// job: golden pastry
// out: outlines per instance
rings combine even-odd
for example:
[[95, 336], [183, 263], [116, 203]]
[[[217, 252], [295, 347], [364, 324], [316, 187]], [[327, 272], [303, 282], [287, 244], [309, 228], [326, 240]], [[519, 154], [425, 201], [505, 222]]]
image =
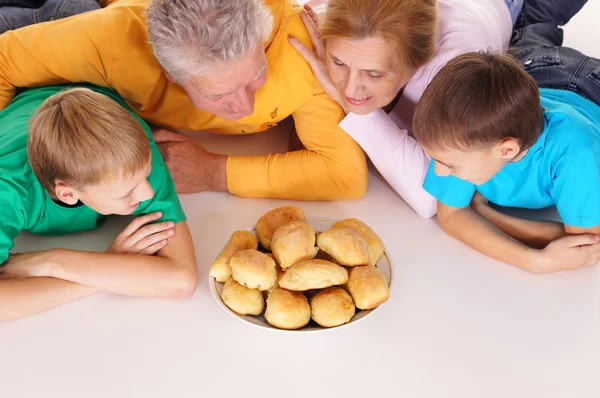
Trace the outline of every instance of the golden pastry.
[[334, 263], [328, 261], [313, 259], [297, 263], [287, 270], [279, 283], [282, 288], [295, 291], [304, 291], [314, 289], [320, 289], [343, 284], [347, 282], [348, 278], [348, 271], [344, 268]]
[[347, 227], [336, 227], [328, 230], [320, 234], [317, 239], [317, 243], [319, 248], [333, 257], [339, 265], [352, 266], [365, 265], [369, 263], [369, 254], [367, 241], [365, 237], [354, 229]]
[[270, 289], [263, 291], [265, 298], [273, 291], [279, 287], [280, 287], [279, 283], [281, 279], [285, 274], [285, 273], [277, 264], [276, 266], [277, 278], [274, 284]]
[[303, 211], [296, 207], [288, 206], [284, 206], [272, 210], [266, 213], [257, 221], [256, 228], [256, 233], [261, 244], [266, 250], [271, 250], [272, 238], [275, 231], [281, 226], [291, 221], [306, 221], [306, 219]]
[[372, 309], [387, 301], [390, 295], [389, 284], [385, 277], [377, 267], [373, 266], [361, 266], [350, 269], [346, 288], [352, 297], [354, 301], [355, 306], [360, 309]]
[[221, 294], [222, 300], [230, 309], [239, 314], [244, 315], [260, 315], [264, 308], [264, 299], [261, 291], [254, 289], [250, 289], [237, 283], [232, 277], [224, 284]]
[[264, 316], [267, 322], [271, 325], [278, 328], [291, 330], [300, 328], [306, 325], [310, 321], [311, 311], [308, 301], [302, 293], [289, 291], [281, 288], [277, 288], [269, 296], [267, 300], [267, 308]]
[[276, 265], [274, 260], [265, 254], [254, 249], [240, 250], [232, 256], [229, 263], [232, 271], [232, 277], [239, 283], [251, 289], [258, 289], [262, 291], [270, 289], [274, 285], [277, 278]]
[[375, 265], [384, 252], [384, 244], [378, 235], [366, 224], [356, 218], [352, 218], [339, 221], [334, 224], [332, 228], [339, 227], [348, 227], [354, 229], [365, 237], [368, 246], [369, 260], [369, 265]]
[[349, 322], [355, 314], [355, 307], [351, 296], [343, 289], [339, 287], [330, 287], [319, 292], [310, 299], [311, 312], [313, 320], [322, 327], [332, 327], [341, 325]]
[[232, 273], [229, 263], [232, 256], [237, 252], [241, 250], [252, 249], [257, 249], [258, 243], [255, 236], [249, 231], [240, 230], [233, 233], [227, 244], [220, 254], [210, 267], [209, 274], [219, 282], [223, 283], [231, 277]]
[[316, 233], [312, 227], [305, 222], [299, 221], [293, 221], [279, 227], [273, 235], [272, 242], [272, 247], [273, 253], [278, 263], [284, 271], [291, 267], [295, 263], [306, 260], [313, 259], [319, 250], [315, 245]]

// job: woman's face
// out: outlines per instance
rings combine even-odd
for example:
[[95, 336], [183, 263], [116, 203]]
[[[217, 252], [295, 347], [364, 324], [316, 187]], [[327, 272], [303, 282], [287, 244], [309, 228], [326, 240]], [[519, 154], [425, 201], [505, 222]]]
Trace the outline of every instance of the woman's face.
[[327, 68], [333, 83], [341, 94], [347, 110], [357, 114], [366, 114], [376, 109], [388, 105], [396, 96], [402, 87], [406, 85], [412, 75], [401, 66], [400, 59], [391, 46], [379, 37], [372, 37], [361, 39], [333, 38], [327, 41]]

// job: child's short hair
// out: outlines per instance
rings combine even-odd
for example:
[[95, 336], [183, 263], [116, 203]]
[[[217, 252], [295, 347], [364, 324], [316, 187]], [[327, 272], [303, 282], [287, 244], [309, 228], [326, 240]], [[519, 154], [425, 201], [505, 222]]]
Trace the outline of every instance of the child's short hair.
[[141, 126], [127, 110], [109, 97], [86, 88], [75, 88], [64, 90], [48, 98], [39, 108], [31, 120], [28, 144], [28, 158], [32, 168], [43, 187], [53, 196], [56, 179], [76, 189], [83, 189], [85, 186], [131, 175], [146, 166], [150, 160], [151, 155], [148, 137]]
[[440, 70], [424, 92], [415, 111], [413, 122], [413, 132], [416, 138], [425, 148], [436, 149], [482, 150], [487, 149], [507, 138], [513, 138], [519, 141], [522, 149], [528, 148], [536, 142], [544, 127], [544, 119], [537, 85], [533, 78], [524, 71], [516, 60], [507, 55], [488, 52], [472, 52], [458, 56]]

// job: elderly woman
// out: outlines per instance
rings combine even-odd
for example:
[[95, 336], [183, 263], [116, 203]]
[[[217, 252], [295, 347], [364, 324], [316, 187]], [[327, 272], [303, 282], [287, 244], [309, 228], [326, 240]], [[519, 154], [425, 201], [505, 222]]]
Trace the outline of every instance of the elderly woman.
[[329, 0], [323, 22], [318, 33], [314, 15], [304, 11], [303, 18], [314, 44], [314, 52], [301, 44], [296, 38], [290, 37], [290, 42], [310, 64], [325, 90], [346, 110], [347, 115], [339, 125], [359, 143], [388, 182], [420, 216], [429, 218], [436, 214], [437, 201], [423, 189], [422, 185], [430, 160], [410, 133], [414, 109], [424, 91], [439, 70], [452, 59], [466, 52], [491, 49], [501, 51], [508, 47], [513, 25], [522, 7], [522, 0]]

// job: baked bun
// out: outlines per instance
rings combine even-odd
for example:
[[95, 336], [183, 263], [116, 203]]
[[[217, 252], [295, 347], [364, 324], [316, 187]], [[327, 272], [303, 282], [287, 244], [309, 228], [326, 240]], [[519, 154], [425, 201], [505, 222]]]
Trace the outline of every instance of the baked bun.
[[282, 278], [285, 274], [285, 273], [277, 264], [276, 266], [277, 277], [273, 286], [269, 289], [264, 291], [265, 298], [273, 291], [279, 287], [280, 287], [279, 283]]
[[390, 295], [389, 284], [385, 277], [377, 267], [373, 266], [361, 266], [350, 269], [346, 288], [352, 297], [357, 308], [365, 310], [374, 308], [387, 301]]
[[291, 206], [284, 206], [272, 210], [266, 213], [257, 221], [256, 228], [256, 233], [261, 244], [266, 250], [271, 250], [271, 242], [273, 234], [280, 226], [292, 221], [306, 221], [304, 213], [301, 209]]
[[305, 291], [313, 289], [320, 289], [347, 283], [348, 277], [348, 271], [344, 268], [334, 263], [328, 261], [313, 259], [297, 263], [287, 270], [279, 283], [282, 288], [294, 291]]
[[258, 243], [255, 236], [250, 231], [240, 230], [233, 233], [227, 244], [213, 263], [210, 268], [209, 273], [211, 277], [215, 278], [217, 282], [224, 283], [232, 276], [232, 272], [229, 263], [232, 256], [237, 252], [241, 250], [252, 249], [257, 249]]
[[318, 324], [323, 327], [335, 327], [349, 322], [355, 314], [355, 307], [351, 296], [343, 289], [339, 287], [330, 287], [319, 292], [310, 299], [311, 313], [312, 319]]
[[260, 315], [264, 308], [264, 299], [261, 291], [254, 289], [250, 289], [237, 283], [232, 277], [224, 285], [221, 293], [221, 297], [224, 303], [233, 311], [241, 315]]
[[239, 283], [251, 289], [268, 290], [274, 285], [277, 278], [276, 265], [274, 260], [265, 254], [253, 249], [239, 251], [232, 256], [230, 260], [230, 266], [232, 270], [232, 277]]
[[338, 264], [346, 266], [355, 266], [368, 264], [369, 260], [369, 254], [367, 241], [365, 237], [354, 229], [347, 227], [332, 228], [320, 234], [317, 239], [317, 243], [319, 248], [334, 258]]
[[315, 230], [308, 224], [302, 221], [293, 221], [279, 227], [273, 235], [272, 242], [272, 251], [280, 267], [285, 271], [294, 264], [301, 261], [313, 259], [318, 252], [318, 248], [315, 246], [316, 234]]
[[367, 225], [361, 221], [355, 218], [352, 218], [339, 221], [334, 224], [332, 228], [341, 227], [346, 227], [354, 229], [365, 237], [368, 246], [369, 260], [368, 265], [375, 265], [384, 252], [384, 246], [383, 242], [377, 234]]
[[300, 328], [306, 325], [310, 321], [311, 311], [308, 301], [302, 293], [289, 291], [281, 288], [277, 288], [269, 296], [267, 300], [267, 308], [264, 316], [267, 322], [271, 325], [278, 328], [291, 330]]

